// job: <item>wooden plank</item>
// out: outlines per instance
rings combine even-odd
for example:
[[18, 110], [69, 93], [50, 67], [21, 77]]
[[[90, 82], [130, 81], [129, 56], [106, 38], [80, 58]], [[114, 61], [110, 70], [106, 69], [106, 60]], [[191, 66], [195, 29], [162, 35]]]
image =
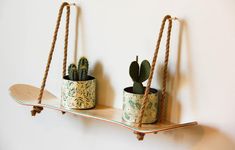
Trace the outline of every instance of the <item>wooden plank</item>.
[[16, 84], [12, 86], [11, 86], [9, 90], [10, 91], [10, 95], [19, 103], [23, 105], [30, 106], [40, 106], [46, 108], [48, 108], [65, 112], [89, 118], [91, 118], [104, 121], [118, 125], [134, 131], [147, 134], [148, 133], [156, 133], [160, 131], [162, 131], [183, 127], [197, 125], [197, 122], [192, 122], [177, 124], [169, 122], [150, 124], [144, 124], [141, 128], [137, 128], [135, 124], [125, 122], [122, 118], [122, 110], [117, 108], [110, 107], [101, 105], [97, 105], [94, 109], [86, 110], [81, 110], [67, 109], [61, 106], [60, 105], [60, 100], [56, 96], [51, 93], [47, 91], [45, 91], [43, 96], [42, 103], [43, 104], [38, 104], [36, 99], [39, 93], [39, 88], [30, 85], [22, 84]]

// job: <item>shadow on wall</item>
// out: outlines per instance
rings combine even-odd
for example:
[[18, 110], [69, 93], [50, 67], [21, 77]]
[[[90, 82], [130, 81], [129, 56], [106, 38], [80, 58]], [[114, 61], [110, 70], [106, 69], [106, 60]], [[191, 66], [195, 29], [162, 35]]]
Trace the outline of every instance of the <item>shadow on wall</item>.
[[[74, 44], [73, 61], [76, 62], [77, 62], [78, 54], [78, 51], [79, 45], [83, 45], [80, 47], [82, 50], [79, 54], [81, 54], [85, 56], [86, 54], [86, 50], [87, 50], [85, 46], [86, 46], [86, 44], [84, 40], [82, 39], [86, 39], [85, 34], [86, 36], [85, 31], [87, 30], [84, 30], [85, 25], [84, 24], [84, 20], [83, 22], [81, 7], [76, 5], [75, 7], [74, 5], [76, 13], [75, 25], [74, 32], [75, 30]], [[80, 31], [79, 29], [80, 27]]]
[[[113, 106], [115, 94], [110, 82], [109, 77], [104, 74], [103, 67], [101, 63], [102, 62], [97, 62], [94, 67], [94, 68], [91, 72], [92, 75], [96, 77], [97, 81], [97, 104], [99, 104], [109, 106]], [[83, 25], [81, 19], [81, 9], [79, 6], [75, 6], [76, 11], [75, 34], [75, 40], [73, 56], [74, 56], [73, 60], [76, 65], [77, 60], [78, 50], [79, 32], [79, 21], [82, 29], [83, 27]], [[81, 44], [83, 45], [83, 52], [85, 55], [85, 51], [86, 49], [84, 47], [85, 44]], [[83, 38], [81, 39], [84, 39], [84, 35], [86, 34], [82, 34]], [[82, 30], [83, 32], [86, 30]], [[82, 40], [81, 42], [83, 42]]]
[[114, 89], [113, 88], [110, 82], [110, 80], [108, 76], [104, 74], [103, 66], [102, 66], [101, 62], [97, 62], [94, 67], [93, 72], [92, 70], [92, 75], [94, 75], [96, 77], [97, 81], [97, 103], [103, 105], [109, 106], [113, 106], [115, 95]]
[[166, 132], [163, 132], [164, 135], [168, 136], [174, 140], [174, 142], [182, 144], [183, 143], [189, 145], [190, 149], [193, 150], [234, 150], [235, 148], [235, 143], [229, 136], [214, 128], [208, 126], [202, 125], [198, 125], [193, 127], [187, 128], [187, 127], [179, 129], [173, 130], [172, 131], [170, 130]]
[[[146, 149], [146, 146], [152, 147], [159, 146], [155, 140], [164, 139], [164, 142], [169, 143], [173, 143], [183, 145], [184, 149], [193, 150], [235, 150], [235, 142], [226, 134], [222, 132], [215, 128], [209, 126], [203, 125], [196, 125], [198, 126], [187, 127], [171, 130], [163, 132], [159, 132], [158, 134], [147, 134], [143, 142], [146, 142], [146, 144], [141, 142], [139, 146]], [[99, 121], [97, 122], [91, 119], [77, 116], [74, 116], [82, 120], [80, 121], [74, 120], [74, 117], [65, 117], [75, 124], [74, 127], [80, 126], [82, 122], [84, 126], [78, 130], [79, 134], [92, 135], [96, 134], [97, 138], [101, 133], [104, 138], [111, 138], [114, 134], [120, 141], [118, 142], [126, 142], [127, 138], [121, 138], [124, 136], [130, 138], [134, 138], [128, 140], [130, 147], [134, 146], [138, 142], [134, 135], [130, 131], [120, 127], [111, 124], [107, 124]], [[114, 133], [112, 136], [110, 132]], [[102, 132], [106, 130], [108, 132]]]
[[80, 6], [79, 8], [76, 4], [76, 6], [74, 6], [76, 10], [76, 14], [75, 27], [75, 33], [74, 44], [75, 42], [74, 47], [74, 53], [73, 57], [74, 55], [74, 60], [72, 61], [77, 62], [77, 53], [78, 47], [79, 35], [78, 37], [79, 33], [79, 21], [80, 11], [81, 13]]
[[[186, 20], [180, 20], [179, 23], [178, 43], [177, 50], [176, 63], [174, 67], [175, 67], [175, 71], [174, 73], [169, 71], [168, 69], [167, 82], [167, 94], [165, 102], [165, 108], [163, 108], [165, 114], [166, 120], [169, 120], [173, 122], [178, 123], [180, 122], [181, 110], [181, 106], [178, 94], [180, 90], [184, 85], [188, 84], [191, 89], [190, 90], [191, 94], [192, 102], [193, 104], [195, 100], [192, 97], [195, 97], [192, 71], [192, 64], [190, 49], [190, 42], [188, 30], [188, 27], [185, 21]], [[187, 70], [188, 70], [187, 74], [182, 74], [181, 69], [181, 56], [182, 50], [183, 36], [185, 40], [184, 42], [186, 46], [186, 50], [188, 62]], [[158, 77], [157, 81], [160, 86], [161, 90], [162, 88], [163, 76], [163, 72], [164, 64], [159, 64], [157, 67], [157, 71], [156, 73]], [[161, 96], [159, 96], [160, 98], [160, 102], [161, 100]], [[158, 110], [161, 111], [161, 109]]]

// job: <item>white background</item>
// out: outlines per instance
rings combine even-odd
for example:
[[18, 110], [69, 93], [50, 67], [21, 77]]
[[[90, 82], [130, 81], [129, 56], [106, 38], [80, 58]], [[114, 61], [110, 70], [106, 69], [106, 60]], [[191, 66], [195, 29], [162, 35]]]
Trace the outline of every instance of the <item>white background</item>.
[[[235, 50], [235, 0], [229, 0], [177, 0], [173, 1], [147, 0], [88, 0], [74, 1], [80, 8], [78, 17], [76, 17], [76, 8], [71, 8], [71, 16], [69, 50], [69, 62], [73, 61], [75, 48], [79, 57], [84, 55], [90, 60], [90, 73], [96, 76], [98, 80], [98, 103], [121, 108], [122, 104], [122, 92], [123, 88], [132, 84], [128, 72], [129, 64], [138, 54], [140, 60], [146, 59], [151, 60], [162, 18], [167, 14], [180, 18], [181, 22], [175, 21], [173, 25], [169, 70], [169, 82], [168, 86], [169, 102], [168, 118], [176, 122], [197, 121], [201, 125], [190, 128], [179, 129], [160, 133], [156, 135], [147, 135], [142, 142], [137, 141], [134, 134], [126, 129], [103, 122], [70, 115], [46, 109], [39, 116], [31, 117], [30, 112], [31, 108], [19, 105], [9, 96], [8, 88], [15, 83], [25, 83], [40, 86], [55, 25], [58, 9], [62, 1], [34, 0], [0, 0], [0, 66], [1, 70], [0, 77], [0, 150], [30, 150], [55, 149], [59, 150], [70, 149], [78, 149], [89, 150], [93, 149], [106, 150], [112, 149], [116, 150], [120, 149], [149, 150], [154, 149], [171, 150], [235, 150], [235, 121], [234, 117], [235, 111]], [[64, 27], [62, 24], [48, 80], [47, 88], [59, 97], [61, 77]], [[163, 60], [164, 47], [164, 41], [159, 54], [159, 60], [155, 74], [155, 78], [152, 87], [161, 88], [161, 68]]]

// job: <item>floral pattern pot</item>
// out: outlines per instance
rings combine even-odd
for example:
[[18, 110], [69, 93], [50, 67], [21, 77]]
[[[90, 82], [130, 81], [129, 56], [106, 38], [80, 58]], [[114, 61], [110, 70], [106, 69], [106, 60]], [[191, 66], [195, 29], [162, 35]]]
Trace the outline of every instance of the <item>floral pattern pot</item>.
[[90, 76], [89, 75], [89, 79], [85, 81], [72, 81], [68, 79], [68, 75], [63, 78], [62, 86], [61, 101], [61, 105], [66, 108], [71, 109], [89, 109], [95, 107], [96, 101], [96, 80], [94, 77]]
[[[132, 87], [128, 87], [124, 89], [123, 98], [123, 115], [122, 115], [124, 120], [131, 123], [136, 123], [142, 103], [144, 94], [136, 94], [132, 93]], [[152, 89], [151, 87], [150, 92], [148, 95], [148, 101], [146, 105], [146, 110], [145, 108], [144, 115], [142, 121], [142, 123], [153, 123], [157, 121], [158, 102], [158, 92], [156, 89]]]

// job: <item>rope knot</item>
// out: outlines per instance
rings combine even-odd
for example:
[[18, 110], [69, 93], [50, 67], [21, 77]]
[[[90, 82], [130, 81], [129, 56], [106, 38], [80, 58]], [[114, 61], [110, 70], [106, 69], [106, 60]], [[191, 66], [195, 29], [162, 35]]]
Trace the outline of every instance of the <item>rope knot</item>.
[[33, 110], [31, 111], [31, 115], [34, 116], [38, 113], [40, 113], [43, 109], [43, 107], [35, 106], [33, 106]]
[[140, 133], [142, 132], [133, 131], [135, 132], [133, 133], [137, 135], [137, 139], [140, 141], [142, 141], [144, 139], [145, 133]]

